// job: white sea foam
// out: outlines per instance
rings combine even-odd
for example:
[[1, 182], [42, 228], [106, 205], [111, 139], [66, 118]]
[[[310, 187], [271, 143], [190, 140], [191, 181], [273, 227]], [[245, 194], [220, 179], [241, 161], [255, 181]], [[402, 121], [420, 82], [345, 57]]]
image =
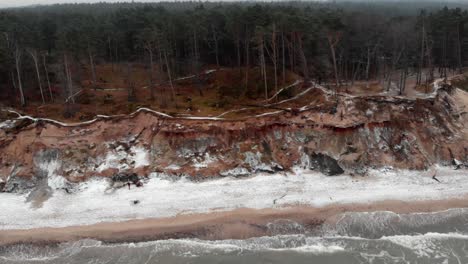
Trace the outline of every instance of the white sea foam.
[[255, 252], [262, 251], [294, 251], [304, 253], [324, 254], [337, 252], [346, 250], [334, 241], [331, 242], [326, 239], [314, 237], [307, 238], [305, 235], [279, 235], [277, 236], [272, 236], [258, 237], [242, 240], [231, 239], [225, 240], [210, 240], [188, 239], [174, 239], [135, 243], [123, 244], [103, 244], [96, 245], [102, 247], [117, 247], [126, 246], [132, 248], [137, 248], [154, 247], [154, 252], [161, 252], [176, 249], [181, 252], [191, 252], [192, 256], [198, 256], [205, 253], [213, 253], [216, 251], [223, 253], [241, 252], [246, 250]]
[[[208, 258], [213, 256], [222, 257], [243, 256], [253, 261], [247, 263], [256, 263], [252, 260], [259, 260], [254, 256], [282, 256], [288, 252], [293, 257], [334, 256], [342, 263], [342, 256], [350, 257], [349, 263], [420, 263], [445, 263], [444, 260], [450, 260], [446, 263], [466, 263], [467, 259], [464, 247], [468, 237], [458, 234], [426, 233], [428, 234], [404, 235], [385, 237], [378, 239], [367, 239], [358, 237], [336, 236], [313, 237], [302, 234], [290, 235], [281, 235], [266, 237], [259, 237], [242, 240], [217, 240], [211, 241], [195, 239], [173, 239], [134, 243], [107, 244], [94, 240], [85, 240], [74, 242], [63, 243], [55, 247], [45, 247], [30, 245], [18, 245], [10, 247], [0, 254], [0, 261], [5, 260], [9, 263], [47, 263], [52, 260], [56, 263], [62, 263], [66, 260], [80, 260], [82, 254], [87, 255], [90, 251], [95, 257], [95, 263], [142, 263], [141, 260], [163, 257], [167, 260], [174, 259]], [[119, 252], [118, 257], [114, 252]], [[72, 263], [81, 263], [76, 261]]]
[[285, 249], [280, 249], [283, 250], [288, 250], [306, 253], [312, 253], [317, 254], [322, 253], [320, 254], [333, 253], [342, 251], [346, 251], [343, 247], [335, 245], [332, 245], [326, 246], [322, 244], [318, 244], [314, 245], [309, 245], [295, 248]]
[[447, 240], [452, 239], [468, 241], [468, 235], [461, 234], [457, 233], [425, 233], [427, 234], [413, 235], [402, 235], [386, 237], [382, 237], [382, 240], [387, 240], [391, 242], [409, 249], [414, 252], [420, 256], [427, 257], [436, 257], [438, 258], [447, 257], [453, 252], [445, 252], [442, 250], [443, 246], [447, 244]]

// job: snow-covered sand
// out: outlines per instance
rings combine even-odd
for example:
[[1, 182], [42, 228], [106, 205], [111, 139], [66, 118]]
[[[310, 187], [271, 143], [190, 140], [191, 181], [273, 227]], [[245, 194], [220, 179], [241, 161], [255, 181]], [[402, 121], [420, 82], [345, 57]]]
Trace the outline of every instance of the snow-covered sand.
[[[0, 229], [27, 229], [41, 227], [59, 227], [94, 224], [101, 222], [114, 222], [135, 219], [171, 217], [179, 214], [200, 213], [232, 210], [238, 208], [279, 208], [287, 206], [302, 205], [320, 207], [336, 204], [369, 203], [390, 200], [415, 201], [461, 198], [468, 193], [468, 170], [454, 170], [448, 167], [437, 167], [437, 176], [441, 183], [432, 179], [430, 172], [399, 171], [389, 170], [370, 171], [370, 175], [365, 177], [356, 177], [344, 176], [328, 177], [314, 172], [298, 170], [294, 173], [269, 175], [265, 174], [242, 179], [226, 178], [196, 182], [185, 179], [173, 180], [160, 175], [153, 174], [142, 188], [130, 187], [113, 190], [109, 189], [110, 183], [107, 179], [93, 179], [74, 187], [78, 190], [71, 195], [58, 188], [67, 183], [50, 170], [49, 186], [55, 190], [52, 197], [43, 203], [42, 208], [33, 208], [31, 204], [26, 202], [27, 194], [0, 193]], [[133, 204], [132, 200], [140, 200], [139, 204]]]

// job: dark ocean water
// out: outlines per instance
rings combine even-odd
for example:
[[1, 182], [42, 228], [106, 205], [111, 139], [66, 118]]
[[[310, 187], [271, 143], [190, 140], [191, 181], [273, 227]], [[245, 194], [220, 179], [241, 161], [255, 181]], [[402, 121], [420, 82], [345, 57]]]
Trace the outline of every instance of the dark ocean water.
[[270, 228], [279, 235], [241, 240], [227, 240], [209, 241], [194, 239], [165, 240], [136, 243], [108, 244], [93, 240], [85, 240], [46, 246], [19, 245], [0, 248], [0, 263], [81, 263], [97, 264], [112, 263], [132, 264], [149, 263], [261, 263], [437, 263], [468, 263], [468, 209], [452, 209], [447, 211], [434, 213], [398, 214], [387, 212], [361, 213], [346, 213], [336, 223], [324, 225], [318, 230], [307, 230], [296, 223], [284, 220], [271, 223]]

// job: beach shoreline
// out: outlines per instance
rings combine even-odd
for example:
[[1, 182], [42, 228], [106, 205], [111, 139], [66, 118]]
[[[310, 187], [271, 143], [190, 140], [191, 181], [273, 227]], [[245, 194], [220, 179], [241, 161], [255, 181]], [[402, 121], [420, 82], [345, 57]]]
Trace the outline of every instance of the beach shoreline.
[[389, 200], [369, 203], [351, 204], [334, 204], [322, 207], [302, 206], [285, 206], [281, 208], [254, 209], [246, 208], [240, 208], [229, 211], [187, 214], [179, 215], [172, 217], [137, 219], [119, 222], [103, 222], [95, 224], [61, 227], [46, 227], [27, 229], [0, 230], [0, 246], [9, 246], [19, 244], [33, 244], [44, 245], [75, 241], [85, 239], [99, 240], [106, 243], [141, 242], [166, 239], [193, 238], [206, 240], [241, 239], [272, 235], [266, 226], [270, 223], [279, 220], [288, 220], [296, 222], [311, 230], [325, 223], [332, 223], [337, 221], [343, 213], [352, 212], [367, 212], [388, 211], [400, 214], [423, 213], [439, 212], [451, 209], [468, 207], [468, 195], [455, 199], [408, 201], [396, 200]]

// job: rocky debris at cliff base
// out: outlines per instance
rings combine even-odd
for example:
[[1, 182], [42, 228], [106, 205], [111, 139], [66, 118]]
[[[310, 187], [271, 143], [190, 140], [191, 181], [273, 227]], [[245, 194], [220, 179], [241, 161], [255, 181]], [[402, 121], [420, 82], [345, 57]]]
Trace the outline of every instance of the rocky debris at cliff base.
[[131, 182], [135, 183], [139, 181], [139, 178], [137, 174], [135, 173], [120, 173], [113, 176], [112, 177], [112, 181], [115, 182]]
[[11, 193], [24, 193], [29, 191], [35, 187], [36, 187], [36, 183], [30, 179], [24, 178], [22, 177], [12, 176], [7, 179], [7, 181], [3, 183], [3, 187], [1, 190], [2, 192]]
[[132, 184], [136, 186], [137, 187], [142, 187], [143, 183], [139, 176], [135, 173], [119, 173], [111, 177], [112, 185], [111, 183], [112, 188], [119, 188], [127, 186], [128, 186], [129, 190]]
[[313, 153], [309, 156], [310, 159], [310, 163], [309, 168], [312, 170], [317, 170], [324, 174], [328, 176], [334, 176], [339, 175], [344, 173], [344, 170], [339, 166], [338, 161], [327, 155], [320, 153]]
[[468, 161], [467, 163], [463, 163], [463, 162], [459, 160], [454, 158], [452, 162], [452, 164], [455, 168], [455, 170], [458, 170], [464, 168], [468, 168]]
[[245, 177], [250, 175], [250, 173], [246, 168], [240, 167], [236, 167], [236, 168], [225, 171], [220, 172], [220, 176], [227, 177]]

